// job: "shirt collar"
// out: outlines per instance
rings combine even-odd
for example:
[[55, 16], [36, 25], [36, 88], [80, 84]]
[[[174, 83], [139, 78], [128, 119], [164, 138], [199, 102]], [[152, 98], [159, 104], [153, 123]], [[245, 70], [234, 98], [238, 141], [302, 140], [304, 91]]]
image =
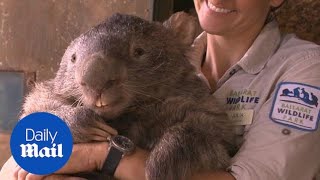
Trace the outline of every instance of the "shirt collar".
[[239, 61], [237, 64], [238, 65], [245, 71], [248, 73], [252, 74], [256, 74], [260, 72], [265, 66], [268, 60], [274, 53], [278, 47], [280, 43], [280, 39], [281, 37], [277, 22], [276, 21], [272, 21], [266, 25], [255, 40], [253, 44]]

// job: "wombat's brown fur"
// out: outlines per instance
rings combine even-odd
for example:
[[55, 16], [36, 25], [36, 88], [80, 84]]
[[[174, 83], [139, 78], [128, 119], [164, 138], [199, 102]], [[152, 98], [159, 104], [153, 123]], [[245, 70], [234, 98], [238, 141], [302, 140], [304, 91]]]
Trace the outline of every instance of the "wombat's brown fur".
[[[229, 151], [232, 143], [232, 134], [231, 127], [223, 113], [219, 111], [207, 87], [197, 76], [193, 67], [188, 61], [185, 56], [191, 41], [186, 37], [180, 37], [192, 34], [192, 29], [181, 30], [168, 20], [165, 25], [149, 22], [137, 17], [126, 15], [116, 14], [79, 37], [72, 42], [63, 56], [59, 71], [53, 80], [38, 84], [31, 94], [27, 97], [23, 110], [23, 116], [38, 111], [46, 111], [57, 115], [64, 119], [71, 128], [75, 143], [99, 140], [98, 135], [92, 135], [90, 129], [100, 127], [99, 122], [103, 122], [117, 129], [119, 133], [131, 138], [137, 146], [152, 151], [147, 161], [146, 174], [148, 179], [171, 180], [186, 179], [195, 173], [201, 171], [222, 169], [227, 167], [230, 159]], [[186, 23], [194, 21], [191, 17]]]

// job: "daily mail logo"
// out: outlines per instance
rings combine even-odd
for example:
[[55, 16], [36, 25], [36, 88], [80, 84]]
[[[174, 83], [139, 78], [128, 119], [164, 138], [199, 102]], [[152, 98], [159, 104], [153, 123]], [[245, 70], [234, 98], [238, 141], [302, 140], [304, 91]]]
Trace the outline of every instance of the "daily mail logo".
[[319, 112], [320, 108], [319, 107], [318, 100], [320, 96], [320, 89], [317, 87], [305, 84], [298, 83], [284, 82], [279, 85], [278, 89], [273, 102], [273, 106], [270, 115], [270, 117], [273, 121], [296, 128], [304, 130], [311, 131], [316, 130], [318, 126], [319, 116]]
[[63, 145], [62, 143], [58, 144], [54, 143], [56, 136], [57, 138], [58, 131], [55, 131], [54, 136], [49, 129], [44, 129], [42, 133], [42, 131], [36, 131], [30, 128], [26, 128], [26, 142], [30, 142], [34, 141], [38, 142], [47, 141], [51, 142], [51, 145], [48, 147], [39, 148], [38, 144], [36, 143], [32, 143], [22, 144], [20, 145], [21, 149], [21, 157], [28, 157], [32, 158], [33, 157], [37, 158], [38, 157], [42, 158], [46, 157], [50, 158], [51, 157], [58, 157], [62, 158], [63, 156]]
[[25, 170], [31, 173], [39, 175], [45, 175], [53, 173], [62, 167], [68, 160], [71, 154], [73, 145], [72, 136], [71, 132], [67, 125], [63, 120], [56, 116], [52, 114], [43, 112], [37, 112], [29, 115], [20, 120], [17, 124], [13, 130], [11, 137], [10, 144], [11, 150], [13, 157], [19, 166]]

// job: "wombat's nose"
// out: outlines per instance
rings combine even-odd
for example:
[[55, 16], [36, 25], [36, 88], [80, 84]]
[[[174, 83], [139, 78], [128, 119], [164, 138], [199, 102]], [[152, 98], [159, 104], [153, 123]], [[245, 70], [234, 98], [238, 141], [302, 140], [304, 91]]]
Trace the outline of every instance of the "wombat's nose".
[[[115, 85], [118, 84], [119, 80], [114, 80], [116, 79], [112, 80], [108, 80], [103, 87], [104, 90], [105, 88], [105, 90], [110, 88]], [[87, 86], [87, 83], [85, 81], [81, 81], [80, 84], [82, 86]]]
[[106, 90], [116, 86], [120, 84], [122, 80], [126, 78], [126, 70], [125, 66], [122, 61], [99, 53], [91, 56], [83, 62], [77, 71], [79, 75], [78, 81], [81, 86], [92, 90], [98, 93], [104, 90]]

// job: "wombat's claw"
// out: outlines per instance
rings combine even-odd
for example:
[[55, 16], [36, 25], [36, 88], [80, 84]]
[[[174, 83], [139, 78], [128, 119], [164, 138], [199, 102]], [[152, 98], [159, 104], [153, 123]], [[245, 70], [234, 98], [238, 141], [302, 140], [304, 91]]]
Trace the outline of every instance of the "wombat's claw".
[[117, 130], [114, 129], [108, 125], [102, 122], [96, 121], [98, 122], [95, 122], [96, 127], [98, 128], [98, 132], [100, 132], [97, 134], [101, 134], [104, 135], [102, 134], [116, 135], [118, 134]]
[[101, 129], [97, 128], [88, 128], [88, 136], [91, 141], [106, 141], [108, 138], [109, 137], [113, 135]]

